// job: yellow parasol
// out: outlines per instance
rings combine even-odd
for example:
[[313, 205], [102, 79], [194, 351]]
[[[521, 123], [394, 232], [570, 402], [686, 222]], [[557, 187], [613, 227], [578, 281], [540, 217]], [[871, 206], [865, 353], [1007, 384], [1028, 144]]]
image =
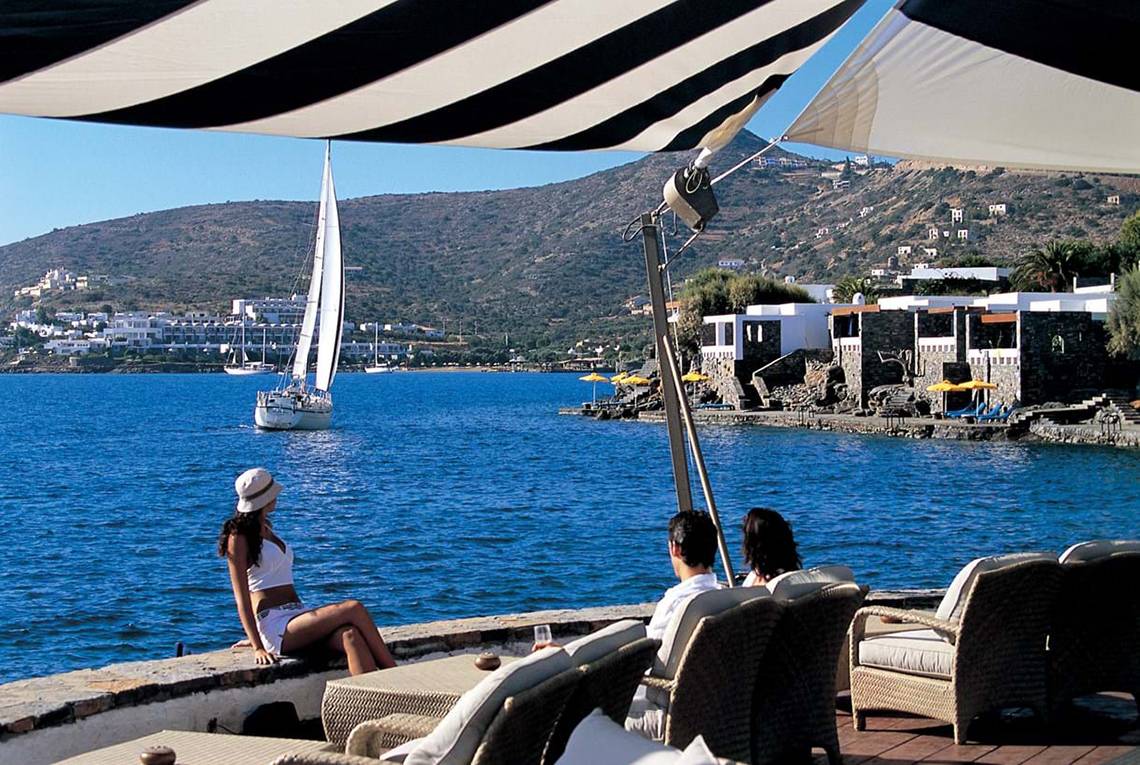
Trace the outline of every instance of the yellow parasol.
[[626, 380], [627, 376], [627, 372], [621, 372], [610, 378], [609, 382], [615, 384], [622, 383]]
[[637, 375], [632, 375], [626, 377], [622, 382], [623, 384], [636, 386], [639, 385], [648, 385], [651, 381], [644, 377]]
[[946, 392], [957, 392], [967, 390], [962, 385], [943, 379], [943, 380], [927, 387], [927, 391], [942, 393], [942, 411], [946, 412]]
[[609, 379], [595, 372], [591, 372], [590, 374], [580, 377], [579, 380], [593, 383], [593, 387], [592, 402], [596, 404], [596, 388], [597, 382], [609, 382]]
[[997, 389], [998, 386], [989, 382], [977, 379], [973, 379], [960, 384], [960, 389], [965, 390], [988, 390]]
[[687, 382], [697, 382], [706, 381], [710, 379], [708, 376], [698, 371], [692, 370], [681, 377], [682, 381]]

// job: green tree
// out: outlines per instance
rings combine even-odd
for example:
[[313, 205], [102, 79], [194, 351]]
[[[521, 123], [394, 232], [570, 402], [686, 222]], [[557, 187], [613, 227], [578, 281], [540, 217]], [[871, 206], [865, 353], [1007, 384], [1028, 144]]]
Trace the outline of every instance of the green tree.
[[1117, 296], [1110, 311], [1107, 322], [1107, 328], [1109, 337], [1107, 345], [1110, 352], [1135, 358], [1140, 357], [1140, 267], [1132, 267], [1116, 283]]
[[1047, 288], [1051, 292], [1065, 289], [1071, 282], [1074, 273], [1074, 256], [1075, 250], [1071, 243], [1058, 240], [1051, 240], [1044, 245], [1023, 256], [1015, 269], [1012, 280], [1019, 289]]
[[1138, 211], [1125, 220], [1122, 225], [1119, 240], [1119, 245], [1125, 250], [1126, 254], [1130, 255], [1134, 258], [1140, 258], [1140, 209]]
[[834, 287], [833, 295], [836, 302], [845, 303], [851, 303], [856, 293], [861, 293], [864, 297], [865, 303], [870, 304], [877, 302], [880, 295], [877, 284], [868, 277], [847, 276], [839, 280]]

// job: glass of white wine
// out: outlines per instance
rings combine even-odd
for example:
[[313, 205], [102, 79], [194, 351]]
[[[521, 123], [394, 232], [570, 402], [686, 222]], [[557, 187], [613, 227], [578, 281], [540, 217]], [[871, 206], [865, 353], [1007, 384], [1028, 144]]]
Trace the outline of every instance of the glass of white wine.
[[534, 641], [536, 645], [542, 645], [552, 642], [552, 634], [550, 625], [546, 624], [534, 626]]

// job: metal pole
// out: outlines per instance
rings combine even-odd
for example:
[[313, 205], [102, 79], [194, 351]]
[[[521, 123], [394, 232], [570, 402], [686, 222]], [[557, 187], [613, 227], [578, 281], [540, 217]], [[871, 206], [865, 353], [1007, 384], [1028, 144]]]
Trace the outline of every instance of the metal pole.
[[670, 340], [663, 285], [661, 255], [656, 217], [653, 213], [643, 213], [640, 221], [642, 232], [648, 284], [652, 310], [657, 355], [660, 371], [661, 390], [669, 440], [678, 511], [692, 510], [692, 499], [682, 426], [678, 388], [673, 376], [666, 372], [666, 358], [671, 344]]
[[[696, 428], [687, 396], [681, 396], [679, 400], [680, 410], [689, 440], [689, 445], [700, 480], [707, 508], [717, 531], [718, 546], [729, 587], [734, 586], [735, 579], [732, 565], [722, 526], [713, 495], [711, 484], [700, 447]], [[665, 349], [665, 355], [669, 368], [669, 374], [673, 379], [677, 389], [684, 390], [679, 365], [670, 342]]]

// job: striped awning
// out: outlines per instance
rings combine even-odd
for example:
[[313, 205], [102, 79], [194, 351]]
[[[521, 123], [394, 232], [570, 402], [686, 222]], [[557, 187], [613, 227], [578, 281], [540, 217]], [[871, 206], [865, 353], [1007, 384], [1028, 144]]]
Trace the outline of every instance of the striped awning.
[[763, 103], [862, 4], [861, 0], [199, 0], [10, 0], [0, 5], [0, 113], [114, 123], [371, 141], [450, 144], [499, 148], [677, 150], [702, 146], [705, 135], [734, 115]]
[[1128, 0], [903, 0], [878, 24], [786, 132], [793, 140], [853, 151], [958, 164], [1132, 173], [1140, 173], [1140, 71], [1134, 48], [1140, 38], [1140, 1]]

